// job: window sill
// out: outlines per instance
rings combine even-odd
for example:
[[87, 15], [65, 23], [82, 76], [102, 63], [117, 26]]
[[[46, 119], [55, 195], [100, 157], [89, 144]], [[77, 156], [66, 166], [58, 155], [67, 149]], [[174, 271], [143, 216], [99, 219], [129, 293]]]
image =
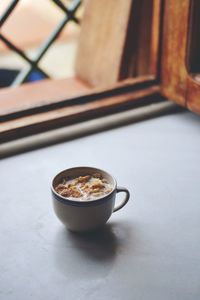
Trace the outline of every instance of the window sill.
[[17, 154], [23, 152], [46, 146], [65, 141], [81, 137], [89, 134], [93, 134], [98, 132], [141, 121], [158, 116], [174, 112], [180, 109], [175, 103], [168, 101], [152, 104], [122, 112], [103, 117], [98, 118], [91, 120], [75, 124], [52, 130], [27, 137], [22, 138], [17, 140], [3, 143], [0, 147], [0, 158], [2, 158]]
[[129, 109], [134, 108], [153, 103], [165, 100], [160, 94], [160, 89], [153, 76], [145, 76], [126, 80], [109, 87], [99, 89], [89, 87], [77, 78], [61, 80], [48, 80], [33, 84], [28, 84], [12, 89], [2, 89], [0, 92], [0, 119], [1, 123], [0, 132], [0, 143], [5, 142], [50, 130], [88, 120]]

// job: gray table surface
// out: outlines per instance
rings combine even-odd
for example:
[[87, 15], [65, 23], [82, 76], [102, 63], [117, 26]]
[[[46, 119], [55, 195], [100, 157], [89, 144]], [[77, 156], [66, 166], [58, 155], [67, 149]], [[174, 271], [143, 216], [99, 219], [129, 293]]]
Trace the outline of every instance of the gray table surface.
[[[0, 294], [1, 300], [14, 299], [65, 299], [88, 300], [92, 299], [139, 300], [179, 300], [200, 299], [200, 118], [189, 112], [185, 112], [153, 119], [97, 134], [1, 160], [0, 165]], [[130, 202], [121, 210], [113, 214], [106, 226], [101, 231], [83, 236], [68, 232], [55, 216], [53, 212], [49, 187], [51, 179], [61, 169], [80, 165], [95, 166], [106, 170], [115, 176], [119, 184], [127, 187], [131, 193]]]

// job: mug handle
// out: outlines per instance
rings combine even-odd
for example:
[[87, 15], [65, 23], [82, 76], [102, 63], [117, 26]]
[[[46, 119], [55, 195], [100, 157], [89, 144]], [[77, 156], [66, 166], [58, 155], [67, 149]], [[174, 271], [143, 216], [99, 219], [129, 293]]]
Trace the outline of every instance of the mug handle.
[[116, 191], [117, 193], [121, 192], [125, 192], [126, 194], [124, 200], [119, 204], [115, 206], [113, 212], [115, 212], [119, 210], [124, 206], [125, 206], [128, 201], [130, 197], [130, 193], [129, 193], [128, 189], [127, 189], [123, 187], [117, 187]]

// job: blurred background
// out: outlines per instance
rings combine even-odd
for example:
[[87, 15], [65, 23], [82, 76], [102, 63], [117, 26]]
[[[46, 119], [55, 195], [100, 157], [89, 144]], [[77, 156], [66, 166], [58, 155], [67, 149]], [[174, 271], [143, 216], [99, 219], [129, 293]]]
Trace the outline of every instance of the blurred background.
[[[20, 0], [3, 23], [1, 27], [1, 33], [4, 37], [27, 55], [27, 57], [33, 60], [37, 55], [38, 49], [43, 46], [54, 31], [66, 16], [66, 13], [56, 3], [57, 1], [45, 0], [38, 0], [34, 1], [30, 0]], [[38, 64], [41, 69], [52, 78], [59, 78], [70, 77], [74, 75], [74, 60], [76, 51], [76, 47], [80, 28], [79, 24], [69, 20], [64, 27], [57, 38], [46, 52]], [[28, 67], [28, 62], [15, 52], [11, 50], [0, 38], [0, 87], [9, 86], [20, 72]], [[1, 18], [11, 4], [16, 1], [4, 0], [0, 0], [0, 16]], [[34, 81], [43, 78], [43, 74], [41, 74], [35, 70], [25, 81]], [[63, 0], [58, 2], [64, 5], [66, 8], [73, 4], [73, 0]], [[80, 7], [76, 12], [76, 17], [80, 20], [82, 13], [82, 7]]]

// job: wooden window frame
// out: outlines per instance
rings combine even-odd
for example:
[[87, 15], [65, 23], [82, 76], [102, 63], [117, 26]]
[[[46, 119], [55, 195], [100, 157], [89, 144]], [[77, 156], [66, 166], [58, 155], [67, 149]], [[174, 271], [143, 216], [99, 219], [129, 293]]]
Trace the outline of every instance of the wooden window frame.
[[[179, 104], [187, 108], [196, 113], [200, 114], [200, 84], [199, 80], [196, 80], [196, 74], [192, 74], [188, 65], [189, 61], [189, 54], [193, 55], [195, 51], [195, 44], [191, 39], [191, 34], [194, 29], [196, 20], [192, 20], [192, 11], [195, 0], [183, 0], [180, 5], [179, 1], [168, 0], [165, 1], [164, 14], [164, 28], [163, 35], [165, 36], [162, 47], [161, 78], [161, 93], [166, 97], [172, 99]], [[199, 11], [200, 5], [196, 2]]]
[[[150, 51], [150, 58], [148, 70], [145, 70], [144, 61], [145, 49], [147, 49], [147, 38], [142, 36], [137, 41], [137, 47], [142, 47], [144, 50], [142, 56], [139, 51], [135, 51], [134, 56], [137, 65], [136, 69], [142, 70], [144, 74], [138, 73], [135, 78], [124, 79], [123, 77], [116, 76], [115, 81], [103, 86], [92, 86], [90, 81], [86, 83], [82, 77], [82, 72], [78, 72], [77, 76], [73, 78], [61, 80], [46, 80], [32, 84], [25, 84], [19, 87], [12, 89], [6, 88], [0, 90], [0, 99], [4, 100], [0, 105], [1, 112], [0, 115], [0, 142], [6, 142], [18, 138], [45, 131], [54, 128], [83, 121], [123, 110], [163, 100], [160, 91], [158, 83], [159, 77], [159, 66], [160, 28], [159, 23], [161, 23], [161, 0], [152, 0], [152, 17], [151, 30], [152, 40], [150, 48], [148, 43], [148, 51]], [[124, 0], [121, 0], [120, 5], [124, 8], [124, 12], [127, 16], [127, 29], [130, 22], [134, 1], [128, 0], [125, 4]], [[124, 61], [124, 57], [127, 55], [125, 46], [129, 32], [125, 30], [124, 42], [121, 42], [122, 49], [120, 58], [119, 71]], [[115, 2], [114, 0], [107, 2], [107, 7], [112, 12]], [[102, 1], [96, 1], [97, 8], [96, 14], [99, 9], [104, 9]], [[112, 19], [110, 26], [114, 26], [118, 17], [117, 10], [115, 15]], [[141, 21], [144, 26], [145, 18], [145, 11], [142, 20], [136, 19], [138, 29]], [[79, 45], [79, 49], [83, 49], [82, 45]], [[111, 57], [113, 53], [106, 54]], [[87, 1], [94, 4], [94, 1]], [[86, 35], [84, 31], [82, 36]], [[102, 23], [106, 26], [109, 25]], [[78, 62], [80, 55], [77, 59]]]
[[[68, 125], [116, 112], [123, 109], [127, 109], [151, 103], [159, 102], [164, 98], [160, 96], [160, 88], [155, 82], [155, 80], [149, 76], [150, 77], [139, 78], [132, 80], [127, 80], [105, 89], [97, 89], [79, 90], [79, 95], [74, 97], [68, 96], [69, 92], [67, 90], [65, 98], [62, 90], [62, 97], [66, 100], [59, 100], [59, 94], [55, 97], [51, 103], [49, 99], [45, 104], [42, 100], [39, 105], [35, 106], [23, 107], [23, 110], [15, 111], [11, 110], [3, 115], [0, 116], [1, 120], [0, 133], [0, 142], [6, 142], [18, 138], [60, 127]], [[59, 81], [35, 83], [37, 89], [40, 94], [40, 100], [44, 93], [46, 88], [43, 90], [45, 83], [48, 87], [49, 83], [52, 90], [57, 90], [60, 85]], [[23, 92], [24, 86], [18, 87], [18, 98], [28, 96]], [[2, 91], [7, 97], [12, 96], [10, 99], [16, 95], [16, 91], [6, 90], [7, 91]], [[25, 86], [31, 90], [34, 86]], [[62, 81], [67, 85], [68, 80]]]
[[[136, 63], [134, 69], [140, 71], [134, 71], [135, 78], [123, 78], [124, 71], [122, 67], [126, 63], [127, 55], [126, 49], [130, 37], [128, 27], [126, 33], [126, 38], [122, 44], [124, 48], [119, 57], [120, 61], [116, 68], [113, 81], [106, 85], [95, 86], [93, 80], [88, 80], [83, 76], [87, 75], [87, 67], [82, 71], [73, 79], [55, 80], [48, 80], [32, 84], [27, 84], [13, 89], [1, 89], [0, 96], [7, 100], [7, 104], [0, 112], [0, 142], [6, 142], [18, 138], [49, 130], [55, 128], [80, 122], [100, 116], [114, 113], [123, 110], [165, 100], [169, 98], [182, 105], [200, 114], [200, 107], [199, 103], [200, 95], [200, 85], [187, 70], [186, 65], [186, 61], [188, 50], [188, 33], [190, 29], [187, 25], [190, 19], [190, 12], [192, 0], [183, 0], [181, 5], [171, 0], [166, 1], [160, 0], [152, 0], [153, 6], [152, 14], [151, 33], [152, 38], [150, 49], [146, 37], [141, 36], [137, 41], [138, 48], [144, 48], [143, 54], [139, 51], [135, 51], [133, 59]], [[150, 54], [149, 64], [144, 63], [145, 47], [147, 47]], [[99, 77], [98, 70], [95, 70], [96, 73], [91, 73], [98, 81]], [[140, 28], [140, 22], [144, 25], [144, 19], [138, 21], [136, 28]], [[113, 17], [113, 22], [117, 21]], [[129, 22], [132, 22], [129, 17]], [[106, 82], [107, 76], [104, 81]]]

